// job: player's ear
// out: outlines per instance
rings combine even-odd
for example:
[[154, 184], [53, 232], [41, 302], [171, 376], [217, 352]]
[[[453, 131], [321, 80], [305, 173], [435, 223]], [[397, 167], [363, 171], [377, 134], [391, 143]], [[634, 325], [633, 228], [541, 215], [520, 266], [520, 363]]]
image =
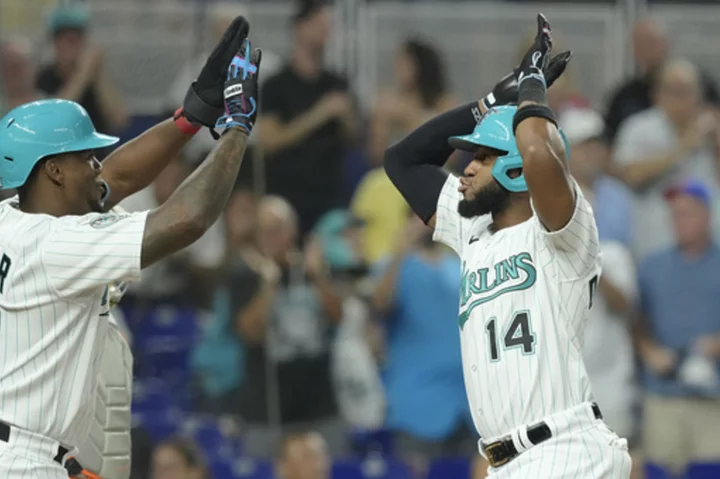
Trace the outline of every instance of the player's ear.
[[42, 165], [42, 171], [52, 182], [58, 186], [62, 187], [65, 182], [63, 171], [58, 156], [52, 156], [45, 160]]

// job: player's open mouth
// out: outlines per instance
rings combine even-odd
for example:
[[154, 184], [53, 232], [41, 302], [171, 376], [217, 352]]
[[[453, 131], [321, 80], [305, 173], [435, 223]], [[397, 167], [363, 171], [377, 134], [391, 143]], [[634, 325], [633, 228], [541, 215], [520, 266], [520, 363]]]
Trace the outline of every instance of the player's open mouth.
[[107, 184], [103, 181], [99, 181], [98, 183], [98, 187], [100, 192], [100, 196], [102, 200], [106, 197], [108, 190]]

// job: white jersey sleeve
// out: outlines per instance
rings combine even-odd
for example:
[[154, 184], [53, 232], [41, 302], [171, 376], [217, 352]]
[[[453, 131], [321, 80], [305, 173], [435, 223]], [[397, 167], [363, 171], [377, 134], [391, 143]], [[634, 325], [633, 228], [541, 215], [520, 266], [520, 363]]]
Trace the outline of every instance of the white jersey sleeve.
[[472, 221], [468, 219], [461, 217], [458, 212], [458, 204], [462, 199], [462, 195], [458, 190], [460, 183], [459, 179], [453, 175], [449, 175], [441, 191], [438, 201], [436, 213], [435, 227], [433, 235], [433, 240], [444, 244], [453, 249], [458, 255], [462, 255], [462, 250], [468, 239], [472, 225]]
[[564, 259], [563, 263], [566, 277], [571, 278], [578, 278], [586, 275], [595, 268], [601, 254], [597, 227], [592, 207], [575, 180], [571, 180], [576, 196], [575, 209], [570, 220], [562, 229], [555, 231], [548, 231], [539, 219], [532, 201], [531, 202], [534, 214], [533, 219], [544, 236], [549, 247], [553, 249]]
[[60, 297], [70, 297], [93, 288], [102, 287], [114, 282], [138, 280], [140, 276], [142, 243], [148, 211], [143, 212], [118, 214], [114, 212], [102, 214], [94, 213], [82, 216], [74, 216], [59, 218], [53, 228], [51, 238], [42, 245], [40, 253], [44, 271], [50, 283]]

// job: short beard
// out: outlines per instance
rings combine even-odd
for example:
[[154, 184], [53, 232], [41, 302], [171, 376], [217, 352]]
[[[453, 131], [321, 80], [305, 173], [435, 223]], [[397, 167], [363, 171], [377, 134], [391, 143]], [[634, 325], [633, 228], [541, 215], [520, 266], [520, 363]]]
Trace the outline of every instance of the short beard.
[[458, 211], [459, 215], [465, 218], [471, 218], [490, 214], [494, 217], [507, 209], [510, 204], [510, 192], [502, 187], [495, 179], [485, 186], [477, 193], [473, 199], [468, 200], [464, 199], [459, 202], [458, 207]]

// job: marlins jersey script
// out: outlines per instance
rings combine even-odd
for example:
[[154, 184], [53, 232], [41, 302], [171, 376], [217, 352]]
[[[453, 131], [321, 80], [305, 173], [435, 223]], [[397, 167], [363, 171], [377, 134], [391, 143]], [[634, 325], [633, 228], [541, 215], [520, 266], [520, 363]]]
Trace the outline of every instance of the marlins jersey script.
[[[147, 212], [131, 214], [89, 214], [82, 216], [55, 217], [43, 214], [26, 214], [17, 209], [17, 198], [11, 198], [0, 203], [0, 422], [58, 442], [72, 450], [86, 438], [92, 421], [99, 370], [109, 324], [108, 283], [139, 279], [142, 241]], [[10, 447], [15, 448], [21, 445], [11, 440]]]
[[583, 334], [600, 272], [600, 256], [598, 236], [591, 207], [576, 184], [576, 208], [570, 223], [561, 231], [547, 232], [535, 214], [526, 222], [493, 233], [488, 230], [491, 220], [490, 215], [465, 220], [457, 214], [458, 203], [462, 198], [457, 177], [449, 176], [438, 201], [434, 239], [454, 249], [462, 260], [462, 278], [459, 321], [465, 382], [475, 427], [484, 440], [508, 434], [517, 427], [533, 423], [553, 413], [569, 409], [592, 400], [591, 386], [582, 360]]

